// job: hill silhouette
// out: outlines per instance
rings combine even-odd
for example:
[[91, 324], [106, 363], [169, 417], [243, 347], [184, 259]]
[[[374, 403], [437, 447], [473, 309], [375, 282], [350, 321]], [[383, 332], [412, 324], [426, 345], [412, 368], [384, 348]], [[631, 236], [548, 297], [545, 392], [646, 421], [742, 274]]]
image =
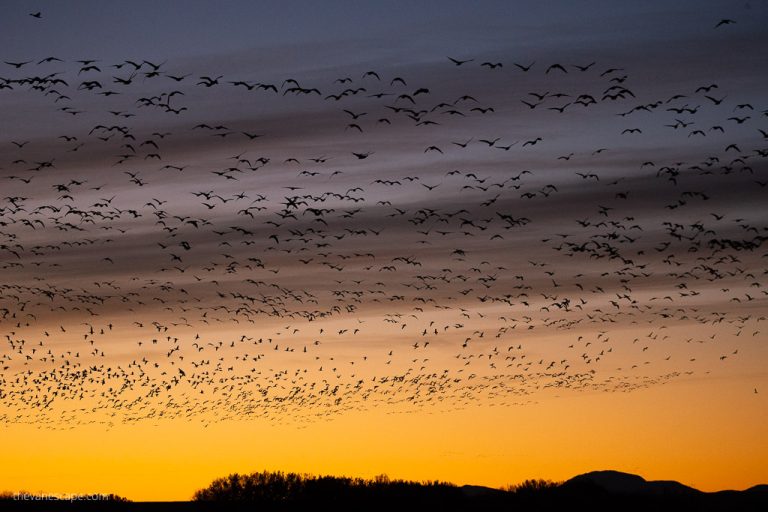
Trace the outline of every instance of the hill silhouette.
[[648, 481], [637, 475], [610, 470], [592, 472], [576, 476], [564, 484], [569, 485], [584, 483], [591, 483], [598, 486], [608, 492], [614, 494], [642, 494], [665, 495], [697, 495], [703, 492], [675, 481]]

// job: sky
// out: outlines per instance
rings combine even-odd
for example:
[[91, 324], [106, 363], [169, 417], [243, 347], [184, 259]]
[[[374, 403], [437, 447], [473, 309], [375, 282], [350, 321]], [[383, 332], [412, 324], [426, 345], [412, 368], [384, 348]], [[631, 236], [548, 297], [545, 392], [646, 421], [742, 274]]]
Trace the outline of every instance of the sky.
[[6, 2], [0, 25], [0, 301], [0, 416], [5, 439], [0, 481], [8, 491], [119, 494], [135, 500], [184, 500], [218, 476], [266, 469], [352, 476], [439, 480], [498, 487], [531, 478], [562, 480], [590, 470], [615, 469], [712, 490], [749, 488], [768, 475], [766, 306], [768, 105], [765, 91], [767, 2], [644, 2], [633, 6], [614, 2], [192, 2]]

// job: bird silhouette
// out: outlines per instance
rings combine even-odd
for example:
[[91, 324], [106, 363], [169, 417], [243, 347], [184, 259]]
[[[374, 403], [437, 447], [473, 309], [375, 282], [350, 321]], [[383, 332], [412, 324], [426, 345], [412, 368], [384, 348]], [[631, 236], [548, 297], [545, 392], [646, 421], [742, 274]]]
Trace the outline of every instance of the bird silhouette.
[[450, 57], [447, 58], [457, 66], [459, 66], [469, 62], [471, 62], [475, 59], [471, 59], [461, 60]]

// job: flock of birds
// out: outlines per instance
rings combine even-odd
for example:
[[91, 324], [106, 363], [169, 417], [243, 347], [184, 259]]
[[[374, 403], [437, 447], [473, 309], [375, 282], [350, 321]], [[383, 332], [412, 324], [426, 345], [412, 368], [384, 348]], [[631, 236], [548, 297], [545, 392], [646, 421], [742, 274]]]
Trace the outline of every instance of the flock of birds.
[[[71, 62], [53, 55], [4, 60], [0, 74], [0, 103], [23, 105], [28, 118], [3, 120], [0, 160], [0, 317], [0, 418], [52, 429], [188, 417], [207, 422], [249, 417], [300, 424], [355, 410], [386, 407], [393, 412], [531, 403], [542, 394], [588, 391], [623, 392], [727, 368], [765, 341], [766, 158], [768, 154], [768, 107], [740, 100], [737, 91], [711, 81], [662, 95], [631, 68], [597, 62], [513, 62], [451, 57], [434, 64], [430, 73], [357, 69], [329, 79], [310, 74], [261, 82], [245, 72], [239, 76], [175, 68], [167, 61], [79, 59]], [[573, 143], [559, 135], [560, 126], [572, 131]], [[526, 79], [540, 88], [523, 90]]]

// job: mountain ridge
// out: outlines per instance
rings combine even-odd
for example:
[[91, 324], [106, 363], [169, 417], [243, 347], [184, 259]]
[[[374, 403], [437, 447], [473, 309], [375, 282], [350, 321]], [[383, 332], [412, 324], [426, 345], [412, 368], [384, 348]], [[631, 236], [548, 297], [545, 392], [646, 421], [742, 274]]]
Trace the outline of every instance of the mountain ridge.
[[674, 480], [647, 480], [640, 475], [614, 470], [596, 470], [574, 476], [563, 482], [562, 486], [570, 486], [582, 484], [594, 485], [611, 494], [663, 494], [714, 495], [724, 493], [768, 493], [768, 484], [758, 484], [743, 490], [733, 489], [724, 489], [710, 492], [701, 490]]

